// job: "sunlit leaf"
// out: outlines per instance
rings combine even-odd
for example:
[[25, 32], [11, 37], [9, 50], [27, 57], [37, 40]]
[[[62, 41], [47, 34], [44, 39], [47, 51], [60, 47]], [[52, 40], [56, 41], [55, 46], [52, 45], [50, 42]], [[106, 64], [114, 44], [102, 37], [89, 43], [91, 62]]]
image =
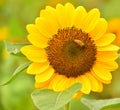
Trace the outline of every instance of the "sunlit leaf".
[[79, 83], [77, 83], [71, 86], [71, 87], [64, 91], [60, 92], [55, 92], [51, 90], [46, 89], [40, 90], [42, 89], [38, 90], [35, 90], [32, 94], [32, 98], [34, 103], [39, 110], [55, 110], [59, 109], [66, 104], [72, 99], [73, 95], [81, 89], [81, 84]]
[[26, 44], [13, 43], [9, 43], [11, 42], [4, 41], [5, 46], [8, 53], [11, 54], [19, 56], [23, 56], [23, 55], [20, 50], [23, 46], [28, 45]]
[[108, 108], [118, 108], [119, 107], [120, 109], [120, 98], [108, 99], [100, 100], [96, 100], [83, 98], [81, 100], [83, 104], [84, 104], [91, 110], [102, 110]]
[[2, 84], [0, 84], [0, 86], [3, 86], [8, 84], [14, 80], [17, 76], [18, 75], [23, 71], [29, 66], [31, 62], [27, 62], [29, 63], [26, 63], [20, 66], [15, 70], [13, 74], [9, 80]]

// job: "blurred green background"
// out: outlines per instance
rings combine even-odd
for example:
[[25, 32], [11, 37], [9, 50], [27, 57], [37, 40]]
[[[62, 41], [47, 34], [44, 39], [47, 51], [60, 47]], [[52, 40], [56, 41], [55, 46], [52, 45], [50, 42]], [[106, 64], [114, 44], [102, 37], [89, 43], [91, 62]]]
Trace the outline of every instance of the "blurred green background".
[[[119, 18], [120, 16], [120, 0], [0, 0], [0, 31], [2, 27], [5, 27], [7, 31], [6, 32], [6, 36], [5, 40], [12, 42], [19, 43], [25, 43], [27, 42], [26, 35], [27, 35], [26, 26], [27, 24], [34, 23], [35, 18], [38, 16], [41, 9], [45, 8], [46, 4], [54, 7], [57, 3], [61, 3], [65, 4], [66, 2], [70, 2], [74, 4], [77, 8], [78, 5], [83, 5], [88, 11], [93, 8], [95, 7], [99, 8], [101, 12], [101, 16], [109, 20], [113, 18]], [[34, 77], [26, 74], [23, 71], [13, 82], [8, 85], [1, 87], [0, 88], [0, 110], [37, 110], [32, 101], [30, 95], [31, 93], [34, 89]], [[1, 39], [0, 43], [0, 83], [2, 83], [9, 79], [16, 68], [20, 65], [26, 62], [27, 59], [21, 57], [10, 55], [6, 52], [3, 42]], [[87, 96], [87, 95], [84, 97], [88, 97], [98, 99], [102, 99], [120, 97], [120, 68], [114, 72], [113, 73], [113, 79], [111, 84], [109, 85], [104, 85], [104, 89], [102, 93], [91, 93], [91, 94]], [[79, 110], [80, 107], [81, 109], [82, 110], [89, 110], [78, 100], [73, 100], [71, 104], [71, 110]], [[4, 35], [0, 33], [0, 39]], [[120, 66], [120, 59], [117, 60], [119, 64]]]

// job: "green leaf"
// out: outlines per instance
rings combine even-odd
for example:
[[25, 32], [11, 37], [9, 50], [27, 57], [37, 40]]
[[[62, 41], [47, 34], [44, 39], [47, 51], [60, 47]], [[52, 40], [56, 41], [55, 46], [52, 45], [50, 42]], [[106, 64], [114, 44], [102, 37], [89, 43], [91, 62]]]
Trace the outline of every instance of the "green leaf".
[[20, 50], [23, 46], [27, 45], [29, 44], [22, 44], [16, 43], [12, 43], [5, 41], [4, 42], [4, 43], [8, 53], [11, 54], [20, 56], [24, 56], [23, 55]]
[[79, 83], [77, 83], [73, 85], [66, 90], [61, 92], [55, 92], [51, 90], [46, 89], [42, 89], [36, 90], [32, 93], [32, 96], [31, 94], [34, 103], [39, 110], [55, 110], [59, 109], [66, 104], [72, 99], [73, 95], [81, 89], [81, 84]]
[[87, 106], [90, 110], [100, 110], [103, 109], [101, 110], [108, 108], [115, 108], [120, 107], [120, 98], [108, 99], [101, 100], [89, 99], [83, 98], [82, 97], [81, 102]]
[[14, 80], [17, 76], [18, 75], [23, 71], [29, 66], [31, 62], [28, 62], [18, 67], [14, 72], [10, 79], [6, 82], [2, 84], [0, 84], [0, 86], [3, 86], [8, 84]]

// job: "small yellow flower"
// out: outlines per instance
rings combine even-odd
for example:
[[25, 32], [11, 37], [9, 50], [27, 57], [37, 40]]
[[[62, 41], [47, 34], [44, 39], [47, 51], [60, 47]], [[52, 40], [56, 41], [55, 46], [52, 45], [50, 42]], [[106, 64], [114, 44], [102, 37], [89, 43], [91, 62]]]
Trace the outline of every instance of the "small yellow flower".
[[5, 40], [7, 38], [8, 34], [8, 32], [7, 27], [1, 27], [0, 30], [0, 41]]
[[70, 3], [66, 3], [65, 5], [57, 4], [56, 8], [51, 8], [53, 7], [48, 6], [40, 12], [40, 16], [35, 20], [35, 24], [31, 24], [27, 26], [28, 33], [28, 39], [31, 43], [31, 45], [26, 46], [21, 49], [22, 53], [31, 61], [34, 62], [27, 68], [27, 73], [35, 75], [35, 88], [46, 88], [51, 89], [55, 91], [62, 91], [69, 87], [73, 84], [77, 82], [82, 83], [82, 87], [81, 91], [78, 95], [79, 97], [81, 92], [87, 94], [91, 91], [97, 92], [101, 92], [103, 88], [103, 84], [109, 84], [112, 78], [111, 71], [114, 71], [118, 66], [114, 60], [118, 57], [117, 51], [120, 48], [110, 43], [115, 39], [115, 35], [111, 33], [106, 33], [107, 26], [107, 22], [104, 18], [100, 18], [100, 14], [99, 10], [95, 8], [87, 12], [84, 7], [80, 6], [76, 8]]
[[107, 32], [111, 32], [115, 34], [116, 34], [117, 37], [116, 38], [113, 42], [113, 44], [115, 44], [119, 46], [120, 46], [120, 18], [113, 18], [115, 19], [111, 19], [108, 23], [108, 27]]

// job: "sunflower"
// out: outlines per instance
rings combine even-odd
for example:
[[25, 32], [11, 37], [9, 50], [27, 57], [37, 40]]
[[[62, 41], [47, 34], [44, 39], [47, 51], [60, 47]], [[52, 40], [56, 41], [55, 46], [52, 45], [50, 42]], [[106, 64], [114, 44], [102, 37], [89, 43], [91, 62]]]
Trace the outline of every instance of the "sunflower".
[[116, 34], [117, 37], [116, 38], [113, 42], [113, 44], [115, 44], [119, 46], [120, 46], [120, 27], [119, 29], [120, 23], [120, 18], [114, 18], [110, 20], [109, 19], [107, 32], [111, 32], [115, 34]]
[[33, 62], [27, 69], [27, 73], [35, 76], [35, 88], [44, 88], [51, 89], [57, 92], [65, 90], [73, 84], [78, 82], [82, 83], [82, 88], [78, 95], [81, 93], [89, 94], [91, 92], [89, 91], [100, 92], [103, 90], [103, 84], [109, 84], [112, 78], [111, 71], [114, 71], [118, 66], [115, 61], [118, 56], [117, 52], [120, 48], [110, 43], [115, 39], [115, 35], [111, 33], [106, 33], [107, 26], [107, 22], [104, 18], [100, 18], [100, 14], [99, 10], [95, 8], [87, 12], [84, 7], [80, 6], [76, 8], [70, 3], [66, 3], [65, 5], [57, 4], [55, 8], [48, 6], [40, 12], [40, 16], [35, 20], [35, 24], [31, 24], [27, 25], [27, 30], [29, 33], [27, 37], [31, 44], [31, 45], [26, 46], [21, 49], [22, 53], [31, 61]]

